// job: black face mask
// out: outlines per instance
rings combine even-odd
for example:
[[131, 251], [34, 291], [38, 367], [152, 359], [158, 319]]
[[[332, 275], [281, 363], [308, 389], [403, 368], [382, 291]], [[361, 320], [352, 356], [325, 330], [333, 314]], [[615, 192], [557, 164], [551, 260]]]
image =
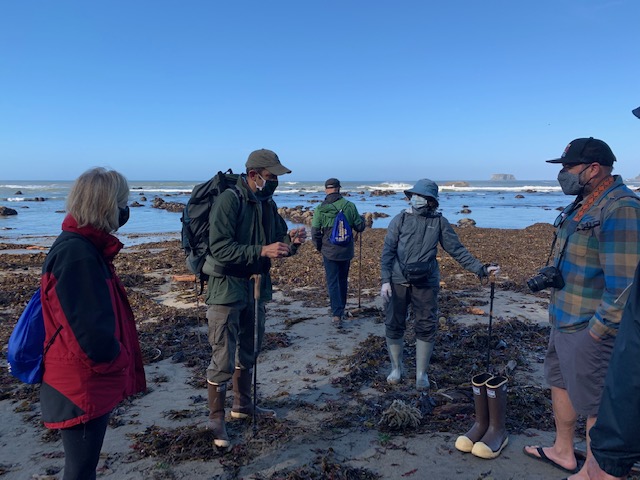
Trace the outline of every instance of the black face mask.
[[118, 220], [119, 228], [126, 224], [129, 219], [130, 214], [130, 210], [128, 205], [123, 208], [119, 208], [119, 216]]
[[264, 187], [256, 192], [256, 197], [262, 200], [269, 199], [267, 198], [271, 197], [279, 185], [278, 180], [266, 180]]

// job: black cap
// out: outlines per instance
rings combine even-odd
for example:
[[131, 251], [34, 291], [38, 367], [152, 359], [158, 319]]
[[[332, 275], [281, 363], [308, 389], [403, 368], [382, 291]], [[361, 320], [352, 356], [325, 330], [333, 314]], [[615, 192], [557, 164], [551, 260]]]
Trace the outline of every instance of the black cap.
[[547, 160], [547, 163], [576, 164], [598, 163], [604, 166], [612, 166], [616, 159], [611, 149], [604, 141], [591, 137], [575, 139], [568, 144], [560, 158]]
[[336, 178], [329, 178], [325, 183], [325, 188], [340, 188], [341, 186], [340, 181]]
[[640, 107], [637, 108], [633, 110], [632, 109], [632, 113], [637, 117], [640, 118]]

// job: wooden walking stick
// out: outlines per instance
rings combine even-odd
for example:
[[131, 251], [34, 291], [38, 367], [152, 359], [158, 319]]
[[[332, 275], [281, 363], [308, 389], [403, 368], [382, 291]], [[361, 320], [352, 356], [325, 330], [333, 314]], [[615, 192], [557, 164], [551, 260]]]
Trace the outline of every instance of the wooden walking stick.
[[253, 287], [254, 305], [254, 357], [253, 380], [253, 401], [252, 424], [253, 435], [255, 436], [257, 432], [257, 421], [256, 417], [257, 401], [257, 379], [258, 349], [259, 327], [259, 302], [260, 298], [261, 274], [255, 274], [251, 277], [254, 283]]

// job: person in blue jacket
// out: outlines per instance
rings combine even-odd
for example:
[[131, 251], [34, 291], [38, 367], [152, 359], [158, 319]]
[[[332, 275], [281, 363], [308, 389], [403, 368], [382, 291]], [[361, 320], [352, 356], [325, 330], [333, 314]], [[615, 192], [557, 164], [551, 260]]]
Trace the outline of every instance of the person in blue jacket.
[[427, 371], [430, 362], [437, 330], [438, 293], [440, 286], [439, 266], [436, 257], [439, 244], [464, 268], [482, 278], [500, 271], [498, 266], [486, 266], [466, 249], [447, 219], [439, 212], [438, 185], [430, 179], [420, 179], [412, 189], [404, 190], [411, 203], [411, 207], [392, 218], [385, 237], [381, 259], [381, 296], [385, 304], [385, 336], [392, 369], [387, 378], [388, 384], [399, 384], [403, 375], [402, 361], [408, 308], [410, 304], [415, 317], [416, 355], [416, 390], [427, 390], [429, 386]]

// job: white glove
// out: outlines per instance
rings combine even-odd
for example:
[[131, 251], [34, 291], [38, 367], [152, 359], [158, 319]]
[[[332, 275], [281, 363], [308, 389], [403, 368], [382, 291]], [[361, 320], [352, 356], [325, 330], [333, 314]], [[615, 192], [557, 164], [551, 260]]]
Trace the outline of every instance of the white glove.
[[485, 267], [485, 268], [487, 275], [487, 276], [496, 275], [500, 272], [500, 267], [497, 265], [489, 265]]
[[391, 284], [389, 283], [384, 283], [381, 288], [380, 295], [383, 299], [387, 300], [391, 298], [392, 294]]

